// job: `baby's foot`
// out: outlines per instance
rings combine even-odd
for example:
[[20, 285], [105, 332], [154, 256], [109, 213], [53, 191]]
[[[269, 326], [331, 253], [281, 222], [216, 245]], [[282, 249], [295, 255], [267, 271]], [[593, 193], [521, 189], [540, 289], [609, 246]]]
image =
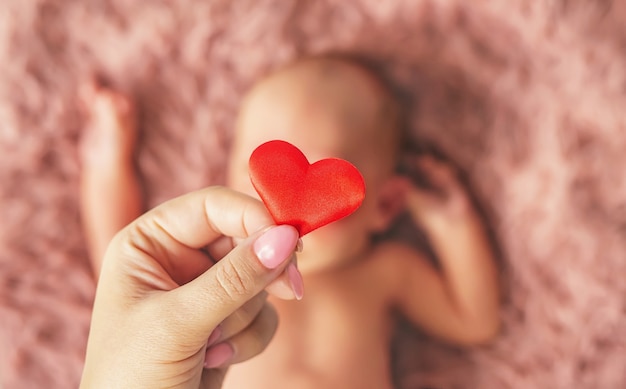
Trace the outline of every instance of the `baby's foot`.
[[127, 96], [92, 81], [81, 89], [81, 99], [88, 117], [88, 125], [81, 141], [81, 158], [84, 164], [92, 166], [104, 166], [114, 163], [126, 163], [131, 161], [137, 137], [135, 108], [132, 102]]

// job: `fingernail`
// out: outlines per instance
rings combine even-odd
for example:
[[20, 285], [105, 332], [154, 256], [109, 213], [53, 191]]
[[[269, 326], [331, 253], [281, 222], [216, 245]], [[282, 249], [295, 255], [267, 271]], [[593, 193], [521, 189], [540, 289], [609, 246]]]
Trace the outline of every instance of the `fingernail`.
[[297, 268], [296, 264], [293, 262], [288, 265], [287, 272], [288, 278], [290, 282], [292, 289], [297, 300], [301, 300], [303, 297], [304, 289], [303, 280], [301, 274]]
[[221, 335], [221, 326], [218, 325], [213, 331], [210, 335], [207, 341], [207, 346], [211, 346], [212, 345], [218, 340]]
[[227, 342], [223, 342], [216, 345], [208, 349], [205, 355], [204, 368], [213, 368], [221, 366], [233, 357], [234, 353], [234, 350], [231, 345]]
[[282, 225], [271, 228], [260, 236], [253, 245], [253, 249], [259, 260], [266, 268], [273, 269], [277, 267], [291, 256], [296, 246], [299, 235], [296, 229], [289, 225]]

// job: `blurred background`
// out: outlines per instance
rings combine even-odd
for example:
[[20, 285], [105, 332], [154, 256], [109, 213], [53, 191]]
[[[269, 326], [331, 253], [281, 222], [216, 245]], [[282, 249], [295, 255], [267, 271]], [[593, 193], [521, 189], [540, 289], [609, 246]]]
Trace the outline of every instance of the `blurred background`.
[[80, 85], [95, 74], [105, 77], [113, 86], [133, 97], [139, 109], [141, 137], [137, 162], [150, 207], [175, 195], [224, 180], [224, 168], [237, 108], [246, 89], [265, 73], [301, 56], [329, 51], [355, 53], [375, 61], [405, 94], [410, 110], [410, 133], [414, 142], [434, 145], [462, 167], [486, 213], [502, 253], [502, 274], [506, 289], [503, 333], [493, 345], [467, 350], [450, 348], [405, 325], [399, 327], [393, 351], [394, 372], [398, 388], [584, 388], [617, 389], [626, 387], [626, 1], [541, 0], [498, 0], [471, 2], [460, 0], [336, 1], [256, 0], [181, 0], [159, 1], [109, 0], [0, 0], [0, 388], [76, 388], [80, 377], [94, 290], [78, 213], [78, 144], [85, 121], [76, 96]]

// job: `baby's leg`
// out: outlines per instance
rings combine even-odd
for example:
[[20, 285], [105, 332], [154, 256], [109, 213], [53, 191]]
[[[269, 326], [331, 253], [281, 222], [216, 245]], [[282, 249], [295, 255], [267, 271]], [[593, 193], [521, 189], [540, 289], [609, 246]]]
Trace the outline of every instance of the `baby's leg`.
[[122, 228], [142, 213], [142, 195], [133, 160], [133, 152], [137, 136], [136, 117], [132, 102], [124, 95], [92, 83], [84, 88], [82, 98], [89, 117], [89, 126], [81, 142], [81, 163], [82, 161], [80, 196], [81, 215], [94, 274], [98, 277], [104, 253], [112, 237]]

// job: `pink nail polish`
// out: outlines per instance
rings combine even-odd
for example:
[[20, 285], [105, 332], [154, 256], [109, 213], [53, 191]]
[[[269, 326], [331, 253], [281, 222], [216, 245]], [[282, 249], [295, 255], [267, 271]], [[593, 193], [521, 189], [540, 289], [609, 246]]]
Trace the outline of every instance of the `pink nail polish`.
[[205, 355], [204, 368], [211, 368], [220, 367], [233, 357], [234, 354], [234, 350], [231, 345], [227, 342], [223, 342], [216, 345], [208, 349]]
[[297, 266], [292, 261], [289, 265], [287, 269], [287, 273], [292, 289], [297, 300], [301, 300], [303, 297], [304, 289], [303, 280], [301, 274], [297, 268]]
[[261, 235], [256, 241], [253, 246], [254, 251], [260, 261], [266, 268], [273, 269], [277, 267], [290, 257], [295, 249], [299, 235], [296, 229], [289, 225], [280, 225], [270, 229]]
[[210, 346], [212, 345], [220, 338], [221, 334], [221, 327], [219, 326], [217, 326], [210, 335], [207, 341], [207, 345]]

